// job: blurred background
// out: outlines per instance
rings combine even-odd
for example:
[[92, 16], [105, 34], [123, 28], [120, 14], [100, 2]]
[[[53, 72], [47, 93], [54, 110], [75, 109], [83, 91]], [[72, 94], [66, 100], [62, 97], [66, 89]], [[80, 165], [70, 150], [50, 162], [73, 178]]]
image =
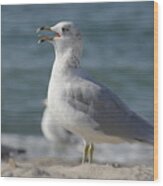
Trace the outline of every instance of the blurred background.
[[[153, 12], [154, 6], [153, 2], [124, 2], [122, 3], [107, 3], [65, 4], [23, 5], [12, 5], [2, 6], [1, 38], [2, 40], [2, 103], [2, 143], [17, 148], [21, 147], [27, 149], [28, 157], [51, 156], [65, 156], [72, 158], [81, 156], [81, 144], [80, 139], [68, 133], [65, 133], [65, 141], [58, 136], [57, 143], [50, 144], [43, 138], [40, 125], [44, 107], [42, 103], [46, 96], [50, 74], [54, 59], [54, 54], [52, 46], [47, 43], [37, 45], [37, 38], [36, 29], [41, 26], [48, 25], [53, 25], [60, 21], [73, 21], [79, 28], [83, 36], [84, 49], [81, 64], [92, 76], [110, 88], [134, 110], [146, 118], [153, 124], [153, 79], [154, 43]], [[97, 145], [96, 159], [100, 161], [118, 161], [122, 162], [130, 160], [141, 160], [149, 162], [153, 157], [153, 153], [150, 147], [143, 146], [138, 144], [134, 145], [125, 144], [121, 145], [107, 145]], [[121, 157], [115, 157], [115, 153], [121, 153]], [[71, 144], [75, 150], [73, 157], [72, 154]], [[130, 149], [131, 153], [126, 152]], [[101, 153], [105, 154], [101, 157]], [[65, 145], [66, 140], [66, 149]]]

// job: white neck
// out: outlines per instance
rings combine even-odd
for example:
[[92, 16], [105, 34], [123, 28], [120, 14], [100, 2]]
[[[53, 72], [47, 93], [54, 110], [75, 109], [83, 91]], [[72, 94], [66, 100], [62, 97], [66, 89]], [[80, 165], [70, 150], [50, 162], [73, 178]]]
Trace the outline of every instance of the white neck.
[[55, 59], [53, 68], [53, 72], [56, 73], [65, 73], [65, 71], [66, 71], [77, 68], [80, 66], [80, 59], [82, 48], [81, 43], [77, 42], [72, 44], [66, 45], [66, 43], [63, 47], [63, 45], [56, 45], [54, 46], [55, 50]]

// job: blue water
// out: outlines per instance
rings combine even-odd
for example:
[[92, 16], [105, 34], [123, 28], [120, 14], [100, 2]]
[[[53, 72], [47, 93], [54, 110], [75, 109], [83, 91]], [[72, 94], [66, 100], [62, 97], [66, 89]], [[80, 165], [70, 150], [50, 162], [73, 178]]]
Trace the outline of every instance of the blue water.
[[148, 119], [153, 124], [153, 47], [153, 21], [153, 2], [133, 2], [131, 3], [106, 3], [74, 4], [60, 4], [38, 5], [26, 5], [2, 6], [2, 132], [25, 134], [40, 134], [40, 125], [43, 109], [42, 100], [46, 98], [46, 94], [47, 90], [50, 73], [54, 58], [53, 50], [52, 46], [47, 43], [40, 45], [37, 44], [37, 35], [35, 32], [38, 27], [45, 25], [53, 25], [62, 20], [67, 20], [75, 22], [82, 32], [84, 43], [84, 49], [81, 64], [92, 76], [105, 84], [115, 92], [134, 110]]

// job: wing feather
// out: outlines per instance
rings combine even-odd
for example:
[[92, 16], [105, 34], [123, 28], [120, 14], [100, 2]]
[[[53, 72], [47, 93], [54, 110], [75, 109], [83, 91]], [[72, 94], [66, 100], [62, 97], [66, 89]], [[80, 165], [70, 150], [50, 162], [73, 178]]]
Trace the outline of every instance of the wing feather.
[[74, 84], [70, 86], [71, 91], [69, 90], [70, 95], [69, 104], [77, 110], [84, 113], [97, 123], [99, 127], [96, 127], [96, 130], [104, 133], [108, 135], [121, 137], [130, 140], [143, 141], [141, 142], [153, 143], [153, 126], [150, 125], [149, 122], [131, 110], [129, 108], [119, 97], [106, 87], [90, 79], [82, 79], [77, 81], [72, 83]]

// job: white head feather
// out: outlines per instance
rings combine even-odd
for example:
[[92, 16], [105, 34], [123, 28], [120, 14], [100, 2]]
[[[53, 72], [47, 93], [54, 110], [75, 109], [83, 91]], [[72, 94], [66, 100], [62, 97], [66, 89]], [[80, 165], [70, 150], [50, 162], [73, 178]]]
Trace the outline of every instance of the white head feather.
[[81, 35], [79, 31], [74, 24], [75, 23], [69, 22], [59, 22], [59, 23], [55, 25], [50, 28], [52, 31], [56, 33], [56, 35], [51, 42], [54, 46], [56, 55], [56, 59], [57, 58], [63, 57], [62, 58], [66, 55], [72, 55], [79, 61], [82, 51], [82, 39]]

